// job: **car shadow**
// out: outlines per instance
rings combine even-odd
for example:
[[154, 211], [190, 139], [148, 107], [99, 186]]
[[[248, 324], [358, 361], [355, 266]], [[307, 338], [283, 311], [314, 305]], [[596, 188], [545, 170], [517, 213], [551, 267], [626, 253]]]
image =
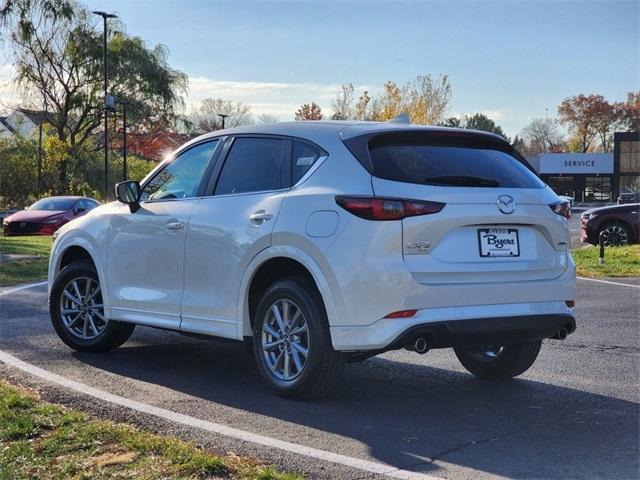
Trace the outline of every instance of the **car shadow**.
[[[400, 468], [410, 468], [435, 475], [440, 467], [434, 460], [502, 476], [528, 478], [637, 477], [640, 466], [638, 458], [638, 403], [525, 379], [502, 382], [479, 381], [468, 374], [383, 358], [376, 358], [347, 367], [343, 380], [332, 396], [320, 401], [304, 402], [277, 397], [268, 388], [240, 345], [176, 338], [153, 332], [158, 344], [139, 344], [150, 340], [145, 328], [134, 337], [135, 341], [108, 354], [73, 353], [75, 358], [96, 368], [167, 388], [209, 401], [336, 435], [330, 450], [341, 451], [340, 437], [355, 440], [372, 458]], [[214, 412], [205, 404], [196, 416], [215, 421]], [[243, 428], [241, 418], [236, 427]]]

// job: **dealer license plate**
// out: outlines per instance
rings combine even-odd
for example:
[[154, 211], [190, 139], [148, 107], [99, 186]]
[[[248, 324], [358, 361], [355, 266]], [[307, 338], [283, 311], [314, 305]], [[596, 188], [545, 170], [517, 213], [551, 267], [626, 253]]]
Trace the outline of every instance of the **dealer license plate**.
[[479, 252], [481, 257], [518, 257], [520, 253], [518, 230], [511, 228], [488, 228], [484, 229], [478, 229]]

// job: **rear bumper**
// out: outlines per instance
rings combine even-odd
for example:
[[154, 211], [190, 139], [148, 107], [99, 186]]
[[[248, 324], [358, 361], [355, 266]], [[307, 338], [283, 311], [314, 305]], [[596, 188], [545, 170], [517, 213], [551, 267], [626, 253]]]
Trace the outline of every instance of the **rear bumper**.
[[330, 327], [334, 349], [341, 351], [384, 351], [410, 346], [418, 336], [424, 336], [427, 340], [429, 348], [444, 348], [448, 347], [514, 343], [551, 337], [564, 327], [569, 334], [575, 330], [575, 322], [572, 308], [567, 307], [563, 301], [439, 308], [419, 310], [415, 317], [396, 319], [383, 318], [370, 325], [362, 326], [342, 326]]
[[392, 342], [387, 348], [394, 349], [409, 347], [415, 343], [416, 339], [422, 337], [426, 339], [429, 348], [465, 347], [473, 347], [491, 345], [501, 345], [548, 338], [553, 337], [560, 329], [565, 329], [568, 334], [573, 333], [577, 327], [574, 317], [570, 315], [528, 315], [510, 317], [488, 318], [440, 322], [415, 326], [408, 329]]

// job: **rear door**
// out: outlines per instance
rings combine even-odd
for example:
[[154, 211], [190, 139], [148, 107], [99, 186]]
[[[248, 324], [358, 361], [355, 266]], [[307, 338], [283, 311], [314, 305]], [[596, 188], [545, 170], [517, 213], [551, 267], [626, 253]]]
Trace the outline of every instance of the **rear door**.
[[284, 197], [290, 186], [290, 158], [291, 140], [270, 136], [252, 137], [243, 136], [229, 139], [222, 156], [226, 158], [216, 166], [209, 195], [201, 200], [194, 211], [188, 226], [185, 254], [185, 288], [182, 304], [182, 330], [232, 338], [242, 334], [238, 326], [239, 285], [247, 265], [256, 254], [271, 245], [271, 234]]
[[549, 279], [559, 277], [567, 267], [568, 233], [566, 219], [554, 213], [548, 205], [559, 200], [516, 155], [506, 143], [477, 134], [440, 135], [419, 133], [406, 135], [388, 134], [377, 137], [368, 143], [373, 171], [372, 185], [376, 195], [435, 201], [447, 204], [440, 212], [430, 215], [403, 218], [403, 257], [418, 282], [430, 284], [483, 283]]

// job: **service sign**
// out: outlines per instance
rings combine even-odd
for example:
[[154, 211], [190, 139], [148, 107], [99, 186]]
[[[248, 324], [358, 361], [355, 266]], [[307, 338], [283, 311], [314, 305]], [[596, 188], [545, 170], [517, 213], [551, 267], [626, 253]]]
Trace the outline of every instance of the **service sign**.
[[612, 174], [614, 169], [613, 153], [557, 153], [555, 154], [540, 154], [540, 174]]

